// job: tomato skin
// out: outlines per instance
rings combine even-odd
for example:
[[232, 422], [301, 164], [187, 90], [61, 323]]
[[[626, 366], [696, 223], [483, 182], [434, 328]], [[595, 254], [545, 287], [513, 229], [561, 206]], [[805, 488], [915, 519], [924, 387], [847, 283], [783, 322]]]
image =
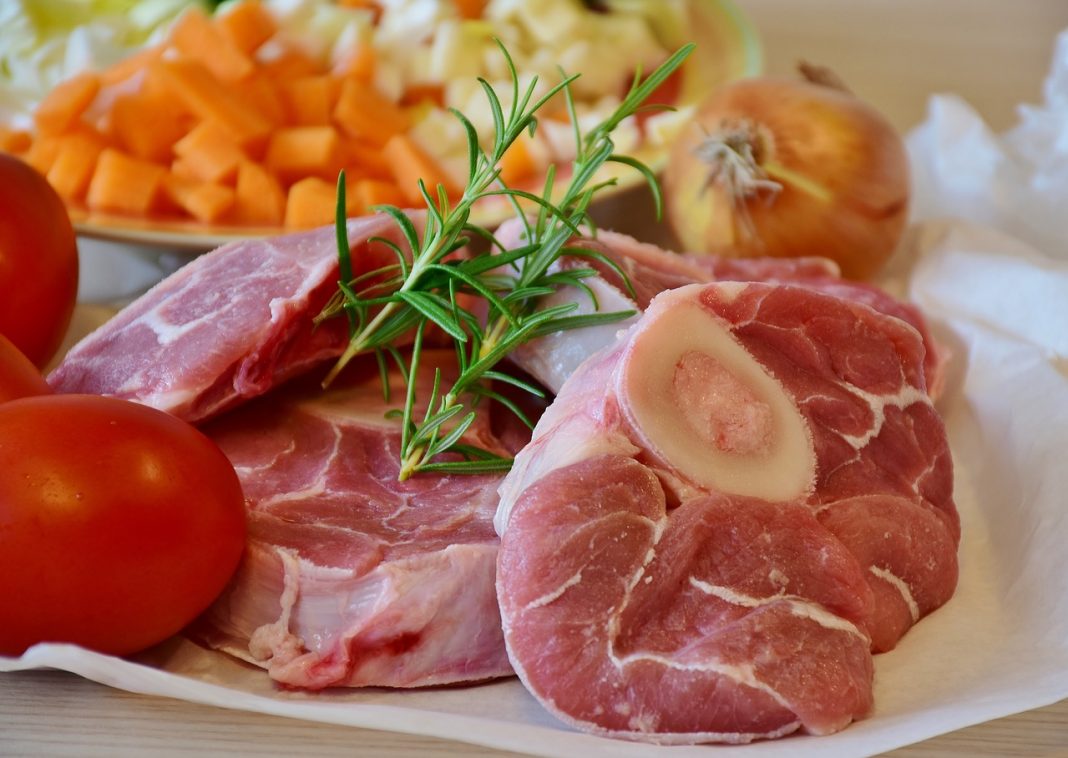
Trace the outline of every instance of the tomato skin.
[[45, 178], [28, 165], [8, 154], [0, 153], [0, 334], [4, 334], [38, 367], [44, 367], [56, 352], [70, 323], [77, 293], [78, 277], [78, 260], [75, 234], [63, 202]]
[[30, 645], [43, 641], [70, 642], [110, 654], [128, 654], [162, 641], [189, 623], [217, 597], [236, 568], [245, 546], [246, 525], [242, 491], [233, 467], [216, 445], [196, 428], [164, 412], [119, 399], [84, 395], [54, 395], [16, 399], [0, 405], [0, 602], [0, 654], [19, 655]]
[[0, 403], [22, 397], [50, 394], [52, 390], [41, 374], [25, 355], [21, 353], [7, 337], [0, 333]]

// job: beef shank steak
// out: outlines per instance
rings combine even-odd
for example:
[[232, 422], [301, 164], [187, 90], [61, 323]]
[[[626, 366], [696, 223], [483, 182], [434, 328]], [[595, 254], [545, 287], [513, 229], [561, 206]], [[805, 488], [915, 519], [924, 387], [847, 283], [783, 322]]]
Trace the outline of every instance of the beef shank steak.
[[[501, 476], [429, 473], [398, 482], [400, 422], [384, 416], [387, 409], [377, 376], [323, 393], [314, 382], [278, 390], [209, 422], [204, 428], [235, 465], [247, 500], [250, 534], [246, 555], [231, 584], [200, 621], [195, 635], [211, 646], [265, 668], [273, 679], [287, 686], [315, 689], [333, 686], [410, 687], [482, 680], [512, 674], [504, 649], [494, 587], [495, 565], [499, 542], [492, 525]], [[495, 443], [482, 426], [476, 443], [493, 450]], [[394, 376], [393, 398], [403, 397], [403, 388]]]
[[944, 429], [925, 388], [924, 345], [917, 331], [901, 320], [809, 288], [759, 283], [716, 283], [683, 287], [655, 296], [642, 317], [614, 343], [587, 361], [568, 379], [503, 484], [496, 524], [502, 538], [496, 585], [510, 660], [529, 690], [561, 720], [597, 733], [653, 742], [747, 741], [802, 730], [822, 735], [842, 728], [871, 708], [872, 650], [889, 649], [914, 622], [949, 599], [956, 584], [959, 526], [952, 498], [951, 462]]

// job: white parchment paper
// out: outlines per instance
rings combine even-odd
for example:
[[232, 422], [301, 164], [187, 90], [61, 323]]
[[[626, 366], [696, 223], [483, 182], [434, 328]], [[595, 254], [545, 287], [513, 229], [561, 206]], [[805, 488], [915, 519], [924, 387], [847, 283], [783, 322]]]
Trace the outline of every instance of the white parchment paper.
[[[963, 528], [960, 584], [951, 602], [915, 627], [894, 651], [877, 657], [875, 709], [871, 717], [827, 738], [797, 737], [740, 747], [651, 747], [578, 734], [556, 723], [513, 679], [474, 687], [406, 691], [366, 690], [306, 694], [277, 691], [260, 671], [177, 638], [134, 660], [120, 660], [64, 645], [39, 645], [19, 659], [0, 658], [0, 672], [45, 667], [63, 669], [118, 688], [221, 706], [339, 724], [435, 736], [537, 755], [630, 756], [867, 756], [993, 718], [1047, 705], [1068, 695], [1068, 304], [1068, 38], [1062, 40], [1047, 88], [1047, 105], [1024, 111], [1019, 128], [1005, 136], [994, 135], [956, 98], [933, 99], [930, 119], [908, 140], [917, 182], [917, 219], [954, 215], [988, 224], [932, 219], [915, 225], [892, 273], [894, 289], [904, 290], [924, 308], [955, 356], [948, 391], [940, 402], [954, 451], [956, 496]], [[1029, 162], [1019, 146], [1029, 134], [1059, 153], [1063, 178], [1049, 173], [1049, 163]], [[1057, 210], [1012, 199], [1060, 186]]]

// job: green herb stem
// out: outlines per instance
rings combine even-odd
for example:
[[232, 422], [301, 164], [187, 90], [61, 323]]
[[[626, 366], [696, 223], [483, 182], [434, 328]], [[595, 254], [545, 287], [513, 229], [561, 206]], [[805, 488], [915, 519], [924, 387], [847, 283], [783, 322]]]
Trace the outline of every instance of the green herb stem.
[[[469, 152], [468, 182], [454, 205], [441, 185], [433, 197], [421, 181], [418, 186], [427, 206], [426, 222], [421, 236], [408, 216], [394, 206], [379, 207], [396, 221], [408, 249], [383, 239], [377, 240], [391, 248], [398, 263], [375, 271], [396, 286], [389, 290], [366, 273], [354, 279], [345, 230], [343, 176], [339, 181], [337, 219], [340, 272], [339, 291], [316, 320], [347, 315], [350, 327], [350, 342], [323, 382], [327, 387], [357, 354], [375, 351], [387, 394], [384, 353], [399, 361], [395, 343], [402, 335], [415, 334], [407, 367], [401, 366], [407, 385], [401, 419], [400, 480], [422, 471], [481, 472], [506, 470], [512, 459], [463, 443], [463, 437], [475, 421], [481, 401], [496, 400], [530, 424], [517, 405], [492, 389], [489, 381], [502, 381], [539, 396], [539, 389], [495, 369], [499, 361], [523, 343], [552, 332], [614, 321], [632, 315], [632, 311], [575, 315], [576, 302], [538, 309], [542, 297], [568, 285], [593, 295], [582, 280], [597, 273], [593, 268], [553, 269], [553, 264], [565, 253], [593, 259], [616, 269], [630, 288], [623, 271], [600, 253], [567, 247], [583, 228], [594, 229], [587, 210], [596, 193], [614, 181], [593, 181], [601, 167], [611, 160], [634, 168], [650, 183], [659, 213], [660, 195], [653, 171], [636, 159], [615, 154], [611, 134], [689, 55], [694, 45], [684, 46], [645, 79], [638, 72], [629, 91], [613, 114], [583, 137], [580, 133], [569, 86], [576, 76], [568, 76], [535, 100], [536, 78], [521, 93], [517, 71], [507, 50], [498, 42], [512, 77], [511, 102], [507, 112], [490, 84], [480, 79], [495, 121], [492, 146], [482, 149], [474, 126], [463, 114], [453, 111], [466, 132]], [[506, 151], [524, 132], [535, 133], [538, 110], [562, 92], [575, 127], [576, 154], [567, 186], [555, 202], [555, 168], [548, 168], [542, 195], [507, 186], [500, 178], [500, 163]], [[453, 338], [459, 373], [444, 393], [440, 371], [436, 373], [422, 419], [416, 419], [417, 383], [425, 329], [431, 322]], [[505, 250], [490, 231], [469, 222], [475, 203], [492, 196], [506, 197], [526, 227], [523, 246]], [[458, 259], [448, 257], [475, 235], [491, 241], [491, 249], [483, 255]], [[486, 304], [485, 322], [463, 305], [459, 295], [476, 297]], [[522, 207], [525, 200], [536, 212], [532, 219]]]

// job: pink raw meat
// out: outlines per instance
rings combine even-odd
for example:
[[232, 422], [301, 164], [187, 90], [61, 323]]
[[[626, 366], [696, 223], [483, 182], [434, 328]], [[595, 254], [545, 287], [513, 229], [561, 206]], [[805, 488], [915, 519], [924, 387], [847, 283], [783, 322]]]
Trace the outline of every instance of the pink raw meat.
[[[609, 266], [590, 258], [562, 257], [557, 265], [563, 268], [591, 267], [599, 271], [599, 277], [585, 281], [595, 293], [600, 311], [643, 310], [659, 292], [687, 284], [717, 281], [758, 281], [801, 285], [866, 305], [878, 311], [904, 320], [920, 332], [926, 350], [925, 367], [929, 392], [937, 399], [944, 380], [944, 352], [934, 340], [919, 309], [901, 301], [873, 285], [841, 279], [837, 267], [831, 260], [815, 257], [794, 259], [772, 258], [735, 258], [675, 253], [615, 232], [599, 229], [596, 239], [572, 240], [572, 246], [599, 252], [619, 266], [627, 276], [633, 290], [633, 298], [618, 273]], [[619, 332], [634, 323], [636, 317], [606, 325], [550, 335], [522, 346], [511, 359], [555, 392], [586, 357], [613, 341]], [[573, 301], [579, 305], [578, 314], [594, 311], [588, 295], [574, 288], [565, 287], [544, 299], [544, 307]], [[496, 234], [507, 245], [522, 244], [523, 224], [516, 220], [506, 222]]]
[[[314, 384], [277, 390], [209, 423], [205, 429], [235, 464], [248, 502], [250, 538], [245, 558], [231, 584], [198, 625], [194, 634], [211, 646], [263, 667], [279, 684], [310, 689], [338, 686], [411, 687], [481, 680], [512, 674], [504, 648], [493, 582], [498, 543], [492, 524], [501, 476], [425, 474], [398, 483], [399, 422], [383, 418], [386, 407], [376, 374], [371, 380], [324, 393]], [[478, 443], [492, 448], [496, 441], [480, 429]]]
[[951, 461], [943, 427], [925, 389], [923, 342], [913, 327], [862, 305], [796, 286], [720, 283], [682, 287], [656, 297], [640, 320], [612, 345], [589, 360], [567, 381], [503, 484], [496, 528], [503, 534], [496, 585], [510, 660], [529, 690], [558, 718], [592, 732], [651, 742], [747, 741], [802, 730], [818, 734], [835, 731], [867, 713], [871, 704], [871, 650], [888, 649], [920, 617], [946, 602], [956, 586], [959, 524], [952, 498]]
[[[335, 319], [315, 328], [312, 321], [337, 288], [339, 269], [334, 228], [328, 227], [270, 239], [233, 242], [193, 260], [120, 312], [106, 324], [76, 345], [48, 379], [57, 392], [111, 395], [151, 405], [190, 421], [203, 420], [259, 394], [324, 360], [341, 354], [347, 340], [345, 319]], [[385, 214], [350, 220], [348, 230], [355, 272], [369, 271], [396, 259], [386, 246], [370, 239], [379, 236], [401, 242], [395, 222]]]

